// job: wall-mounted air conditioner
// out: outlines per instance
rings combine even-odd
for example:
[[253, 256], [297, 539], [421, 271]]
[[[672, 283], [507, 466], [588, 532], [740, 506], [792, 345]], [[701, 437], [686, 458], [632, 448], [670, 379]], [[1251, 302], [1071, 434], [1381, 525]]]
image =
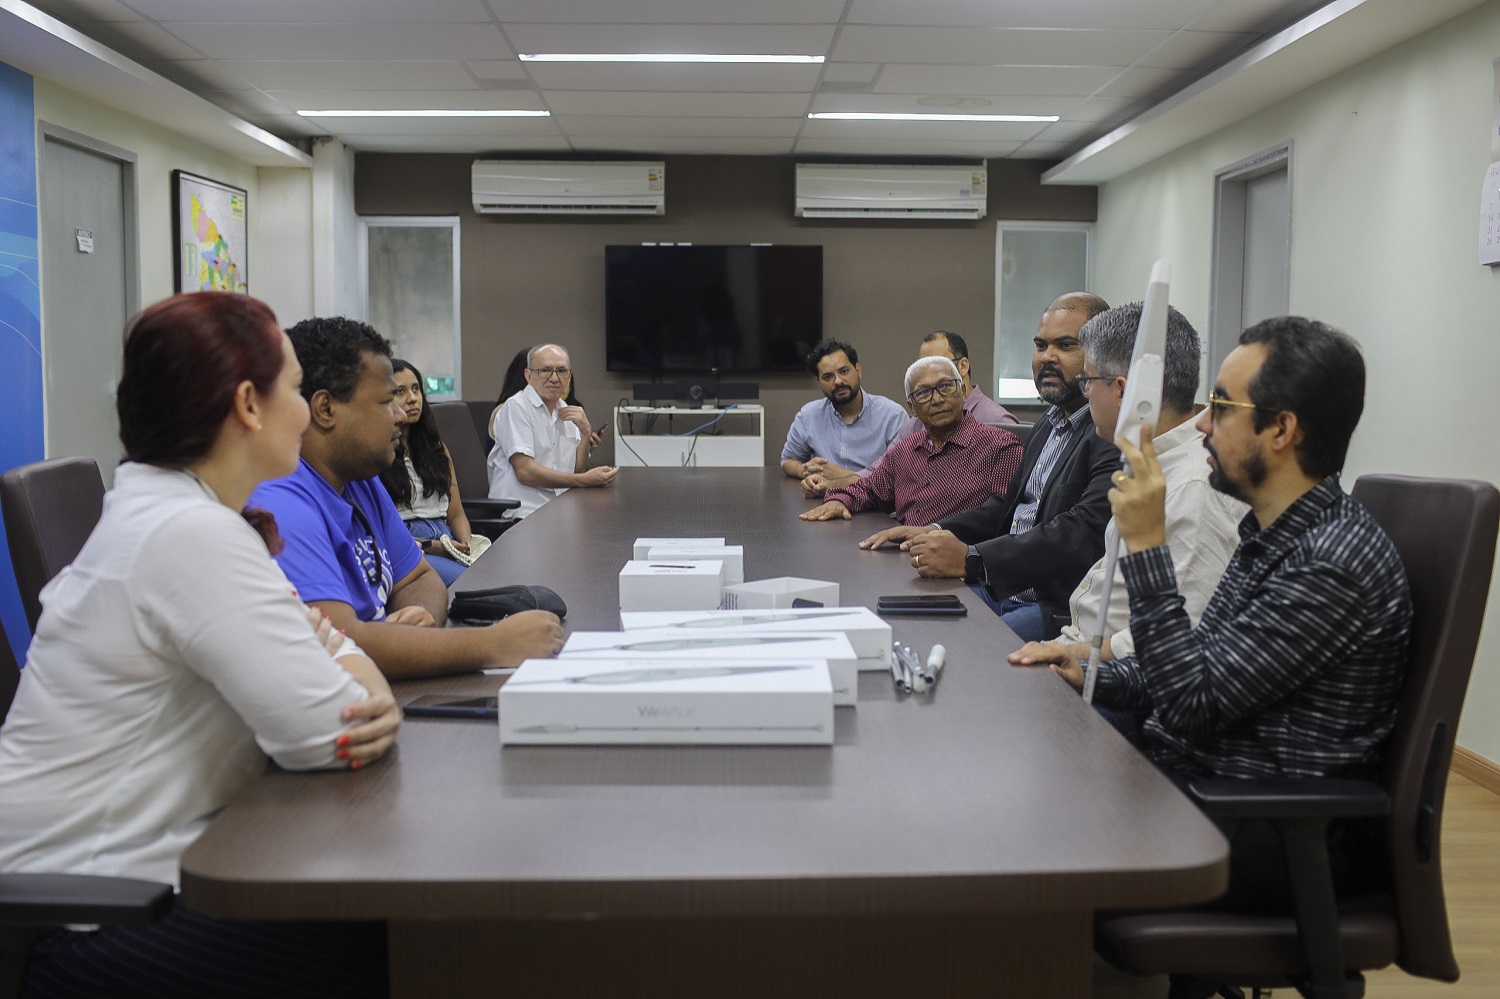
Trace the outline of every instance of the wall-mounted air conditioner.
[[510, 161], [476, 160], [472, 167], [472, 195], [474, 210], [481, 214], [569, 214], [664, 215], [664, 162], [580, 161]]
[[795, 215], [808, 218], [953, 219], [976, 220], [986, 215], [987, 174], [985, 165], [966, 166], [837, 164], [796, 164]]

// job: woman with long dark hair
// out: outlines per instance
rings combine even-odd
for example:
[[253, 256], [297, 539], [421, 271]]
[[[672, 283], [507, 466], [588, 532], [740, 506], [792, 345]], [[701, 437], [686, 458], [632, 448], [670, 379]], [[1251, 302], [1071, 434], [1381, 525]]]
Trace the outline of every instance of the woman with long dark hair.
[[379, 476], [405, 523], [445, 585], [451, 586], [466, 566], [450, 557], [441, 539], [446, 536], [460, 552], [468, 553], [472, 530], [463, 509], [451, 458], [428, 408], [422, 374], [410, 362], [393, 357], [392, 365], [397, 385], [395, 401], [404, 414], [405, 422], [399, 426], [402, 437], [395, 463]]
[[[176, 883], [181, 855], [215, 815], [264, 770], [267, 757], [291, 770], [358, 769], [382, 756], [393, 742], [401, 715], [378, 668], [316, 612], [304, 606], [268, 551], [279, 543], [271, 516], [243, 509], [256, 484], [294, 471], [310, 411], [300, 392], [301, 366], [268, 306], [245, 295], [211, 292], [176, 296], [145, 309], [127, 326], [117, 408], [125, 454], [97, 526], [78, 555], [42, 592], [43, 608], [14, 703], [0, 736], [0, 871], [100, 874]], [[384, 988], [383, 924], [260, 924], [209, 919], [176, 907], [154, 926], [54, 931], [32, 947], [26, 994], [75, 995], [379, 994]]]

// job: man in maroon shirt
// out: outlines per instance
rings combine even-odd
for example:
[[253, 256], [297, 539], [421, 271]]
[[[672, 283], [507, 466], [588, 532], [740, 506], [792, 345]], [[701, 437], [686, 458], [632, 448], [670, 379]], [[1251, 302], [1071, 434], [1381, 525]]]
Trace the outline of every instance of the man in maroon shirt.
[[1002, 495], [1023, 454], [1023, 445], [1011, 431], [982, 424], [964, 410], [963, 380], [952, 360], [941, 356], [922, 357], [907, 370], [905, 382], [908, 402], [925, 431], [896, 441], [864, 477], [828, 490], [825, 503], [801, 515], [802, 520], [850, 519], [854, 513], [872, 509], [893, 512], [902, 525], [925, 525], [977, 505], [993, 495]]

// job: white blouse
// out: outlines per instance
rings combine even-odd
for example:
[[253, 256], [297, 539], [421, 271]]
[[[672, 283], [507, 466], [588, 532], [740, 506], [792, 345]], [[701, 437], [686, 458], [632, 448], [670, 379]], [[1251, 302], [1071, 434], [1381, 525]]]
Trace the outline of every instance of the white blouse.
[[100, 521], [76, 560], [42, 590], [42, 614], [13, 705], [0, 735], [0, 870], [130, 876], [176, 884], [179, 857], [217, 812], [264, 770], [267, 754], [283, 767], [300, 770], [339, 766], [335, 753], [342, 709], [369, 694], [329, 656], [306, 621], [304, 608], [256, 532], [189, 473], [126, 463], [119, 468]]

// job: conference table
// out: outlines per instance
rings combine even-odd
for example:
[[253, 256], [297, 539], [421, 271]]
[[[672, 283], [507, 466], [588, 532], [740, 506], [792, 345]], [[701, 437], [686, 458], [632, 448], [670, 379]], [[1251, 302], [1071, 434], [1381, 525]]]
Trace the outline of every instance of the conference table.
[[[388, 919], [393, 996], [1086, 996], [1091, 986], [1091, 915], [1098, 910], [1187, 905], [1216, 897], [1226, 884], [1226, 843], [1190, 803], [1054, 674], [1004, 662], [1020, 642], [961, 581], [920, 579], [896, 550], [860, 551], [857, 541], [892, 522], [876, 512], [825, 524], [797, 520], [810, 504], [778, 468], [630, 468], [606, 488], [570, 490], [504, 534], [455, 585], [455, 590], [522, 582], [549, 585], [566, 599], [570, 630], [619, 630], [617, 576], [637, 536], [721, 536], [744, 547], [746, 579], [799, 576], [840, 582], [842, 604], [873, 607], [881, 594], [952, 592], [964, 600], [966, 618], [891, 617], [895, 638], [925, 652], [938, 641], [948, 648], [946, 669], [932, 693], [900, 694], [887, 673], [860, 673], [857, 708], [837, 708], [833, 747], [500, 746], [495, 722], [408, 718], [389, 757], [356, 774], [293, 774], [270, 769], [226, 809], [182, 858], [182, 899], [193, 910], [230, 919]], [[492, 694], [504, 677], [479, 673], [397, 685], [401, 702], [422, 693]]]

